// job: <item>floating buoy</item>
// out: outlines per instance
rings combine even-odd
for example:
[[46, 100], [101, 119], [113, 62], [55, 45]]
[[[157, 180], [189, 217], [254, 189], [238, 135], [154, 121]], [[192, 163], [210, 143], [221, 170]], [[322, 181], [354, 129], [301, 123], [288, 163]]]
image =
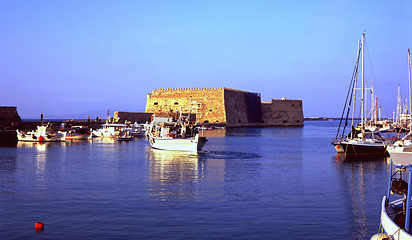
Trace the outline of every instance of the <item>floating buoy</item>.
[[37, 231], [41, 231], [44, 230], [44, 223], [40, 222], [36, 222], [35, 226], [35, 230]]
[[39, 139], [40, 143], [41, 142], [44, 140], [43, 136], [40, 136]]

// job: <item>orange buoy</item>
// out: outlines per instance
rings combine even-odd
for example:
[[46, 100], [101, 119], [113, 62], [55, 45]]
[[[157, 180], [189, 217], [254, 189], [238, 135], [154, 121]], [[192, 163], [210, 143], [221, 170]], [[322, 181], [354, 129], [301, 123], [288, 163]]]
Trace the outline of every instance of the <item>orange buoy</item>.
[[40, 143], [41, 142], [44, 140], [43, 136], [40, 136], [39, 139]]
[[35, 230], [38, 231], [44, 230], [44, 223], [40, 222], [36, 222], [35, 226]]

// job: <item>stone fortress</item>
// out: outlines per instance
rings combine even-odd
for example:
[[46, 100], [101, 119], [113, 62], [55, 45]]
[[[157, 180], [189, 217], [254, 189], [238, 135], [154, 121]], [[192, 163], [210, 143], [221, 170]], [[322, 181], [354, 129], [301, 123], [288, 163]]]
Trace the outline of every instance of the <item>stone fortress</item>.
[[210, 123], [222, 125], [229, 127], [243, 127], [276, 126], [303, 126], [304, 119], [303, 115], [302, 100], [298, 100], [274, 99], [268, 102], [262, 102], [260, 94], [252, 92], [238, 90], [227, 88], [174, 88], [170, 89], [156, 89], [147, 95], [147, 99], [145, 112], [159, 115], [179, 112], [181, 108], [183, 113], [188, 113], [195, 114], [197, 122], [202, 123]]

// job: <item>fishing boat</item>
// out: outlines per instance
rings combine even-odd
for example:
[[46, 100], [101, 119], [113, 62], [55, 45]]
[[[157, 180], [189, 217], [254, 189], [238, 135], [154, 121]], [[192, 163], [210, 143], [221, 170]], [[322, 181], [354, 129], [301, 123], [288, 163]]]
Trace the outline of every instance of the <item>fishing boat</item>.
[[50, 130], [49, 125], [48, 123], [47, 125], [43, 125], [37, 126], [37, 130], [34, 130], [26, 132], [18, 130], [16, 130], [18, 140], [20, 141], [33, 142], [58, 142], [65, 141], [66, 135], [66, 133], [55, 133]]
[[[411, 172], [412, 168], [412, 161], [405, 161], [401, 163], [395, 162], [392, 158], [391, 163], [391, 167], [389, 177], [389, 183], [387, 195], [383, 197], [381, 205], [381, 216], [379, 233], [374, 235], [371, 239], [412, 240], [411, 230], [411, 197], [412, 189], [410, 184], [412, 183], [412, 176]], [[402, 177], [408, 173], [407, 182], [404, 177]]]
[[147, 137], [152, 148], [164, 150], [179, 151], [193, 152], [197, 152], [202, 150], [207, 141], [206, 137], [201, 137], [196, 129], [195, 130], [194, 124], [188, 121], [181, 116], [177, 121], [172, 121], [169, 118], [168, 121], [160, 121], [155, 117], [154, 117], [147, 133]]
[[[350, 155], [386, 155], [386, 141], [380, 134], [378, 131], [370, 131], [366, 129], [365, 104], [365, 89], [364, 66], [364, 53], [365, 33], [363, 33], [362, 38], [358, 43], [358, 47], [357, 58], [346, 99], [344, 108], [338, 128], [336, 136], [331, 144], [333, 145], [338, 153], [344, 153]], [[362, 68], [361, 75], [362, 80], [361, 83], [361, 118], [360, 116], [361, 121], [358, 125], [355, 122], [356, 90], [360, 88], [357, 87], [358, 81], [358, 70], [360, 59]], [[350, 124], [351, 128], [350, 132], [346, 136], [345, 132], [346, 128]], [[350, 120], [350, 113], [352, 117]]]
[[122, 129], [127, 127], [127, 124], [115, 123], [107, 123], [102, 125], [102, 128], [92, 131], [93, 137], [115, 138], [116, 138], [119, 133]]

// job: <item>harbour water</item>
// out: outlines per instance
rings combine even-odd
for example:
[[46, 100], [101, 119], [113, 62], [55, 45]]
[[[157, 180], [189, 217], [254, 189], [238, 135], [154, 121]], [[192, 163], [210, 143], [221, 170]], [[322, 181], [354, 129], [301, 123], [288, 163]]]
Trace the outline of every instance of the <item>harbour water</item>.
[[[0, 147], [0, 239], [318, 239], [368, 239], [379, 230], [380, 207], [381, 201], [387, 190], [389, 167], [388, 159], [347, 159], [338, 155], [330, 143], [336, 132], [337, 122], [305, 122], [304, 128], [248, 128], [205, 131], [209, 140], [202, 153], [196, 155], [153, 150], [146, 139], [136, 139], [130, 142], [118, 142], [114, 140], [96, 139], [91, 142], [85, 141], [43, 144], [19, 142], [16, 147]], [[36, 232], [33, 227], [38, 220], [45, 224], [44, 231]]]

